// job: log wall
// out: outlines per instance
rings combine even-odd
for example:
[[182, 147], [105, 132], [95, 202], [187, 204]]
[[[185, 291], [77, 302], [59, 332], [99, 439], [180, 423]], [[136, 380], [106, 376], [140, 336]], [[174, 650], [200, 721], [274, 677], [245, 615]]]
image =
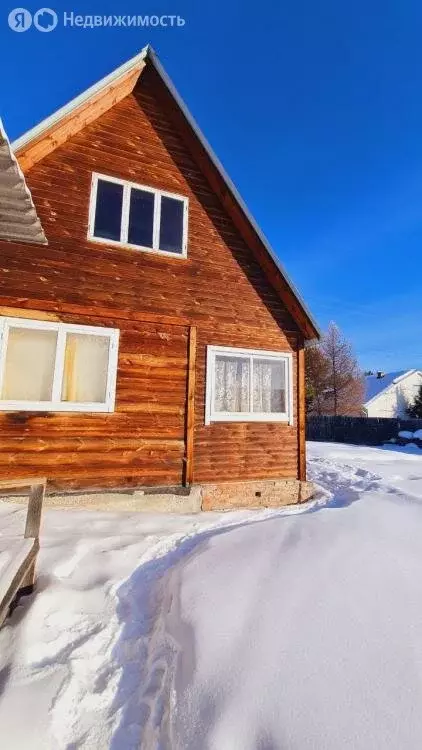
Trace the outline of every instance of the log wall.
[[[106, 324], [120, 329], [118, 380], [115, 412], [108, 414], [71, 413], [5, 412], [0, 415], [0, 477], [5, 478], [32, 476], [43, 468], [51, 486], [58, 490], [85, 488], [98, 489], [112, 487], [130, 488], [135, 486], [160, 485], [176, 486], [181, 484], [185, 449], [184, 437], [188, 331], [187, 327], [158, 325], [149, 323], [133, 323], [113, 317]], [[61, 320], [88, 325], [102, 325], [103, 318], [61, 315]]]
[[[31, 315], [51, 315], [65, 321], [117, 327], [121, 330], [115, 414], [0, 414], [0, 473], [2, 477], [47, 475], [59, 488], [114, 487], [181, 484], [186, 465], [189, 325], [196, 328], [196, 353], [193, 445], [189, 475], [194, 482], [299, 476], [299, 447], [297, 403], [297, 353], [303, 342], [297, 326], [211, 188], [206, 175], [194, 161], [188, 141], [179, 132], [156, 90], [157, 83], [147, 70], [134, 92], [28, 170], [26, 178], [50, 245], [44, 247], [0, 242], [0, 306], [24, 309]], [[295, 416], [294, 426], [272, 423], [232, 423], [205, 425], [205, 359], [207, 343], [294, 352]], [[189, 196], [188, 259], [169, 257], [87, 241], [87, 230], [91, 176], [93, 171]]]

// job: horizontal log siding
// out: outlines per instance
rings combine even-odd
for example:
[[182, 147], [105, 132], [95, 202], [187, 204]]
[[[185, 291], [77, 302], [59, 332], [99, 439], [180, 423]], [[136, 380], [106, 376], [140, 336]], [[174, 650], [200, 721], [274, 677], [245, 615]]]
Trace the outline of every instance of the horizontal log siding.
[[[184, 417], [186, 393], [188, 331], [186, 327], [133, 323], [111, 317], [106, 323], [120, 329], [119, 361], [118, 365], [116, 410], [112, 414], [4, 412], [0, 414], [0, 478], [23, 477], [45, 473], [54, 489], [105, 488], [157, 485], [179, 485], [182, 481], [185, 446], [184, 441]], [[91, 325], [101, 325], [103, 320], [95, 317], [61, 316], [62, 321]]]
[[[239, 478], [245, 480], [264, 478], [288, 478], [297, 477], [298, 473], [297, 402], [297, 380], [295, 338], [290, 340], [279, 331], [271, 332], [252, 330], [244, 331], [243, 335], [231, 336], [216, 329], [200, 329], [198, 333], [197, 366], [197, 377], [198, 381], [196, 409], [196, 432], [194, 474], [194, 482], [230, 481]], [[293, 426], [282, 423], [214, 423], [205, 427], [206, 345], [214, 344], [293, 352], [294, 420]]]
[[[188, 144], [184, 142], [154, 94], [151, 78], [146, 72], [134, 93], [30, 169], [26, 177], [50, 245], [43, 247], [0, 242], [0, 305], [56, 312], [60, 319], [94, 325], [116, 326], [121, 330], [116, 414], [1, 414], [0, 476], [48, 475], [59, 488], [136, 486], [141, 484], [172, 485], [181, 482], [185, 419], [187, 356], [187, 322], [198, 326], [198, 356], [195, 402], [194, 481], [298, 476], [297, 427], [272, 424], [221, 424], [204, 427], [205, 346], [212, 343], [296, 352], [297, 327], [190, 155]], [[87, 241], [87, 232], [91, 171], [99, 172], [189, 196], [188, 259], [166, 257]], [[139, 314], [170, 316], [180, 326], [166, 326], [132, 320]]]

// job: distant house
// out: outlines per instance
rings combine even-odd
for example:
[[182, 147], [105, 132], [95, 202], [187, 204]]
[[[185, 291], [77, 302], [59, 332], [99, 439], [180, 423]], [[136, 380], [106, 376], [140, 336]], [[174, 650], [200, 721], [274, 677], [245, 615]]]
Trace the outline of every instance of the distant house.
[[412, 403], [422, 382], [422, 372], [415, 369], [387, 373], [379, 372], [373, 375], [366, 376], [365, 380], [366, 390], [364, 407], [367, 417], [394, 417], [407, 418], [406, 409], [408, 404]]

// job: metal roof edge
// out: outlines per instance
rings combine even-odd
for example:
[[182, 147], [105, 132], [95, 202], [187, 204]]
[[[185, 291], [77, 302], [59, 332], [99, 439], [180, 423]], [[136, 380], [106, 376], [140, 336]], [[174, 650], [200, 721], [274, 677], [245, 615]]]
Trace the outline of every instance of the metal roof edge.
[[17, 151], [39, 136], [54, 125], [73, 110], [90, 99], [93, 96], [111, 84], [133, 68], [147, 57], [149, 46], [147, 45], [139, 53], [91, 86], [64, 105], [14, 141], [11, 146], [14, 151]]

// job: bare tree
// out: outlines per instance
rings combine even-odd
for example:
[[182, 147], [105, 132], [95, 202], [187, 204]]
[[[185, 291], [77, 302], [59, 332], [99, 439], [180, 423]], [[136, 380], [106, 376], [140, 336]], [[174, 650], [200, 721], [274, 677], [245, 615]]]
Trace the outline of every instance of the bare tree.
[[337, 326], [332, 321], [320, 344], [321, 352], [329, 364], [329, 368], [323, 413], [337, 415], [361, 415], [364, 396], [364, 382], [350, 343], [344, 337]]
[[322, 352], [320, 344], [312, 344], [305, 349], [305, 367], [306, 389], [306, 402], [308, 414], [313, 414], [320, 415], [324, 414], [325, 396], [328, 386], [328, 381], [330, 373], [330, 366], [327, 359]]

